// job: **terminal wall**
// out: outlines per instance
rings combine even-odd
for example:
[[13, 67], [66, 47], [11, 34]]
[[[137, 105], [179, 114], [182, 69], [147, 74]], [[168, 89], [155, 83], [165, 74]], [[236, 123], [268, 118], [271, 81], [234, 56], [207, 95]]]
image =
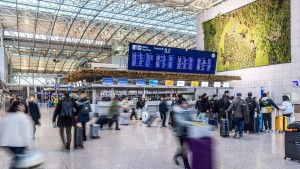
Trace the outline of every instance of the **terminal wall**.
[[[229, 84], [235, 89], [231, 91], [234, 94], [240, 92], [245, 96], [249, 91], [253, 92], [255, 96], [260, 97], [260, 88], [264, 87], [265, 91], [270, 93], [270, 97], [274, 99], [276, 103], [281, 103], [281, 96], [285, 93], [300, 93], [300, 88], [292, 87], [292, 80], [300, 80], [300, 9], [300, 0], [291, 0], [291, 52], [292, 58], [291, 63], [275, 65], [245, 69], [218, 73], [218, 75], [226, 75], [241, 76], [243, 80], [239, 81], [234, 81]], [[256, 0], [229, 0], [197, 16], [197, 50], [204, 50], [204, 36], [202, 27], [202, 23], [208, 20], [212, 19], [219, 14], [226, 13], [255, 1]], [[220, 92], [224, 92], [221, 89]]]

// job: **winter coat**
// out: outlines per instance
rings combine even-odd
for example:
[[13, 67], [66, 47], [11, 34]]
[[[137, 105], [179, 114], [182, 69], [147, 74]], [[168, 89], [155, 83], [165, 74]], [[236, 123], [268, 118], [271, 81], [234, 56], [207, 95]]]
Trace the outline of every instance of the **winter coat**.
[[60, 114], [62, 109], [62, 105], [63, 101], [66, 101], [66, 97], [64, 100], [60, 101], [59, 102], [56, 107], [53, 115], [53, 122], [55, 122], [58, 115], [57, 126], [60, 127], [65, 127], [74, 126], [76, 125], [75, 118], [75, 114], [79, 112], [80, 108], [79, 107], [75, 101], [69, 98], [70, 102], [71, 100], [73, 104], [73, 112], [71, 117], [61, 117]]
[[33, 102], [29, 102], [28, 107], [29, 113], [32, 118], [32, 121], [33, 119], [35, 125], [39, 125], [40, 124], [39, 121], [41, 117], [39, 108], [37, 104]]
[[195, 104], [195, 109], [200, 111], [201, 109], [201, 100], [197, 100]]
[[143, 109], [145, 105], [146, 102], [144, 101], [138, 101], [137, 103], [137, 107], [136, 105], [137, 109]]
[[266, 106], [270, 106], [275, 107], [278, 111], [279, 109], [279, 107], [275, 104], [273, 100], [268, 98], [269, 97], [263, 97], [260, 102], [260, 105], [262, 113], [267, 113], [266, 108]]
[[230, 106], [226, 111], [227, 112], [233, 111], [234, 115], [234, 118], [244, 118], [243, 109], [242, 105], [244, 104], [244, 106], [245, 104], [248, 110], [247, 102], [246, 104], [245, 100], [241, 99], [241, 97], [236, 97], [238, 98], [234, 99]]
[[219, 101], [217, 100], [212, 100], [214, 99], [210, 100], [209, 106], [212, 111], [212, 113], [219, 113], [220, 111], [219, 105]]
[[119, 116], [118, 115], [120, 114], [119, 109], [118, 103], [114, 101], [110, 104], [112, 105], [109, 107], [109, 114], [114, 116], [115, 115]]
[[282, 110], [282, 114], [292, 114], [293, 112], [293, 108], [292, 104], [288, 101], [284, 101], [282, 104], [282, 106], [278, 107]]
[[83, 105], [88, 104], [90, 104], [90, 101], [85, 99], [81, 99], [83, 100], [78, 100], [80, 101], [76, 102], [79, 107], [80, 111], [78, 113], [78, 121], [81, 122], [86, 122], [90, 121], [90, 119], [89, 114], [83, 114], [81, 110], [82, 110], [83, 106]]
[[223, 113], [229, 108], [231, 104], [228, 96], [227, 95], [223, 95], [221, 99], [219, 101], [220, 111]]
[[164, 113], [168, 112], [167, 102], [164, 100], [159, 104], [159, 109], [160, 113]]
[[29, 116], [22, 112], [15, 112], [11, 113], [7, 113], [7, 115], [2, 122], [0, 122], [1, 127], [0, 130], [0, 146], [7, 147], [28, 147], [32, 145], [33, 137], [33, 130], [32, 121]]

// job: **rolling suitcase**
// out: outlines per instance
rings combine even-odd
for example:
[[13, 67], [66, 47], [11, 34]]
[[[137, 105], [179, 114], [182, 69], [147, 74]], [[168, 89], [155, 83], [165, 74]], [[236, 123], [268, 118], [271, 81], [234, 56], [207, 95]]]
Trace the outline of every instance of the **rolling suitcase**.
[[189, 161], [190, 167], [193, 169], [212, 169], [214, 168], [213, 163], [213, 151], [212, 146], [213, 142], [211, 138], [197, 138], [199, 139], [191, 138], [187, 138], [188, 147], [188, 151], [191, 156], [189, 157], [191, 157]]
[[257, 120], [256, 127], [257, 132], [263, 132], [263, 120], [262, 115], [257, 115], [259, 116], [255, 119]]
[[151, 125], [157, 117], [157, 115], [156, 114], [152, 114], [152, 116], [151, 114], [145, 122], [145, 123], [149, 128]]
[[79, 147], [83, 148], [83, 131], [82, 127], [75, 126], [77, 127], [75, 127], [74, 142], [74, 148], [77, 149]]
[[149, 112], [145, 111], [142, 111], [142, 122], [144, 122], [144, 124], [149, 117]]
[[218, 115], [216, 114], [212, 114], [210, 118], [209, 117], [209, 122], [207, 122], [211, 125], [218, 127]]
[[226, 113], [226, 118], [225, 119], [221, 119], [220, 132], [220, 136], [225, 137], [229, 137], [229, 126], [228, 113]]
[[120, 120], [119, 124], [124, 125], [129, 125], [129, 120], [130, 122], [129, 118], [130, 120], [130, 114], [128, 113], [120, 113]]
[[90, 138], [95, 139], [95, 138], [99, 138], [99, 134], [100, 126], [99, 124], [90, 124]]
[[282, 132], [284, 131], [283, 116], [279, 116], [279, 111], [276, 110], [275, 123], [275, 131]]
[[286, 131], [289, 124], [289, 118], [285, 116], [283, 116], [283, 131]]

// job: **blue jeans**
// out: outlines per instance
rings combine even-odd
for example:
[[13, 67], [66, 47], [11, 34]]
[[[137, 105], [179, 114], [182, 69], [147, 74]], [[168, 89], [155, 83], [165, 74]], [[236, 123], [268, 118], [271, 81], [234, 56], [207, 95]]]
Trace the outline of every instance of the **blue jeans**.
[[234, 125], [235, 133], [239, 132], [239, 135], [242, 135], [243, 134], [244, 126], [244, 119], [242, 118], [234, 118]]

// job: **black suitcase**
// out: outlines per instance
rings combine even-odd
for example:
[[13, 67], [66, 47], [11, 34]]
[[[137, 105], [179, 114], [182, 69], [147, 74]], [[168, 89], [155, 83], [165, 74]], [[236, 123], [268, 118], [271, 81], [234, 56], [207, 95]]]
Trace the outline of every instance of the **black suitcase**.
[[75, 128], [74, 141], [74, 148], [77, 149], [79, 147], [83, 148], [83, 129], [80, 127], [76, 126]]
[[225, 137], [229, 137], [229, 126], [228, 113], [226, 113], [226, 117], [225, 119], [221, 119], [220, 130], [220, 136]]
[[101, 129], [105, 124], [107, 124], [111, 121], [111, 117], [110, 119], [107, 115], [101, 115], [98, 119], [95, 124], [99, 124], [100, 126]]

